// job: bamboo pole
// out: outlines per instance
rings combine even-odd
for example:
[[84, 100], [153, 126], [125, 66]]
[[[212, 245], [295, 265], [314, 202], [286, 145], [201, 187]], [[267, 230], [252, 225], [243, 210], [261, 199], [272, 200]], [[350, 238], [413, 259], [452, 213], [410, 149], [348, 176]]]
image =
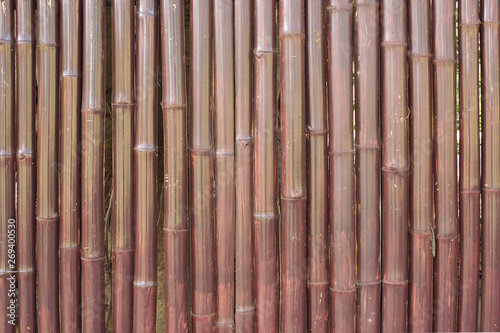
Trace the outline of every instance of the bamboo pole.
[[353, 126], [353, 45], [352, 26], [353, 9], [351, 0], [330, 0], [327, 7], [328, 15], [328, 82], [329, 118], [330, 200], [330, 262], [331, 274], [330, 281], [331, 303], [331, 326], [333, 331], [355, 332], [356, 270], [355, 261], [355, 190]]
[[307, 47], [307, 76], [306, 80], [308, 120], [309, 147], [308, 182], [308, 246], [308, 275], [307, 286], [308, 290], [307, 299], [308, 317], [307, 326], [309, 332], [327, 332], [329, 319], [329, 291], [328, 268], [328, 175], [327, 142], [328, 129], [326, 116], [325, 53], [324, 42], [325, 38], [324, 27], [325, 23], [324, 6], [324, 0], [308, 0], [306, 9], [307, 17], [306, 33]]
[[479, 60], [479, 5], [477, 1], [469, 0], [461, 0], [458, 5], [459, 13], [459, 93], [460, 101], [459, 105], [460, 117], [460, 164], [459, 168], [460, 184], [459, 202], [460, 206], [460, 268], [458, 324], [458, 331], [476, 331], [478, 327], [479, 271], [480, 249], [480, 196], [481, 190], [480, 167], [479, 128], [479, 74], [478, 70]]
[[15, 50], [14, 21], [13, 0], [6, 0], [1, 3], [2, 9], [0, 13], [0, 61], [2, 68], [0, 72], [0, 219], [0, 326], [0, 331], [5, 333], [16, 332], [15, 313], [15, 303], [16, 299], [11, 286], [16, 284], [16, 258], [15, 253], [16, 249], [15, 238], [16, 233], [15, 208], [15, 124]]
[[60, 204], [61, 216], [60, 239], [60, 274], [61, 332], [70, 332], [81, 331], [81, 314], [80, 310], [81, 298], [80, 292], [81, 288], [80, 273], [80, 221], [80, 157], [79, 150], [81, 130], [80, 124], [81, 88], [81, 68], [82, 6], [81, 1], [62, 1], [60, 6], [61, 16], [61, 47], [60, 51], [61, 57], [60, 72], [61, 96], [61, 149]]
[[357, 220], [356, 232], [357, 240], [357, 294], [356, 327], [359, 332], [376, 332], [380, 331], [381, 293], [380, 206], [380, 152], [381, 148], [379, 98], [380, 89], [379, 24], [379, 0], [356, 0], [355, 5], [354, 37], [355, 65], [355, 84], [356, 106], [355, 110], [356, 136], [356, 180]]
[[281, 326], [282, 332], [295, 331], [304, 332], [306, 328], [306, 286], [307, 272], [306, 251], [307, 191], [306, 148], [305, 79], [305, 5], [304, 0], [279, 0], [279, 22], [281, 81], [281, 200], [282, 207], [281, 236]]
[[255, 135], [254, 158], [254, 203], [253, 207], [254, 221], [255, 280], [256, 328], [256, 332], [278, 332], [279, 322], [278, 242], [278, 225], [279, 219], [278, 210], [277, 175], [276, 100], [277, 96], [276, 77], [276, 46], [276, 0], [254, 0], [254, 7], [254, 107]]
[[44, 287], [38, 289], [38, 329], [42, 332], [59, 332], [59, 275], [58, 271], [59, 261], [58, 253], [59, 247], [58, 237], [59, 221], [58, 174], [58, 158], [59, 114], [58, 110], [59, 96], [59, 57], [58, 53], [59, 33], [59, 10], [56, 5], [50, 1], [39, 0], [37, 8], [38, 12], [37, 28], [38, 34], [37, 46], [38, 50], [38, 126], [37, 157], [37, 232], [37, 284]]
[[387, 332], [399, 332], [406, 331], [408, 275], [408, 225], [409, 165], [408, 124], [409, 112], [407, 106], [407, 75], [406, 68], [407, 64], [406, 31], [406, 0], [383, 0], [381, 11], [381, 39], [382, 125], [382, 219], [383, 223], [382, 244], [382, 329]]
[[212, 130], [213, 120], [213, 113], [211, 101], [212, 95], [212, 23], [212, 0], [191, 0], [191, 94], [191, 122], [190, 127], [191, 133], [191, 182], [192, 230], [191, 234], [192, 258], [192, 272], [193, 276], [192, 285], [193, 297], [192, 302], [192, 323], [194, 332], [206, 332], [214, 330], [215, 320], [215, 283], [214, 222], [213, 218], [214, 214], [214, 171]]
[[240, 333], [253, 332], [255, 325], [254, 262], [252, 209], [253, 205], [253, 155], [254, 149], [253, 128], [252, 87], [253, 77], [252, 73], [253, 19], [253, 1], [243, 0], [235, 0], [235, 47], [235, 124], [236, 148], [235, 165], [236, 177], [235, 181], [236, 203], [236, 252], [235, 311], [236, 332]]
[[105, 291], [104, 274], [105, 249], [104, 238], [104, 191], [103, 187], [104, 153], [105, 92], [104, 83], [104, 0], [84, 0], [83, 5], [83, 49], [82, 72], [82, 169], [82, 238], [81, 242], [82, 278], [82, 332], [104, 332], [105, 328], [104, 316], [105, 312], [104, 295]]
[[19, 333], [36, 331], [37, 321], [36, 306], [35, 235], [36, 224], [35, 209], [36, 182], [35, 155], [35, 115], [36, 111], [35, 84], [35, 28], [34, 24], [35, 14], [35, 1], [22, 1], [18, 0], [16, 4], [17, 42], [16, 54], [17, 58], [17, 85], [23, 89], [16, 89], [17, 97], [17, 174], [18, 178], [17, 211], [18, 287], [19, 311]]
[[113, 62], [112, 66], [113, 94], [112, 98], [113, 120], [113, 226], [114, 233], [113, 240], [113, 264], [112, 279], [113, 329], [118, 332], [132, 332], [133, 326], [133, 285], [134, 263], [134, 186], [133, 182], [134, 168], [133, 154], [134, 136], [134, 112], [135, 108], [134, 81], [134, 5], [135, 1], [113, 1], [112, 5], [113, 15]]
[[433, 200], [433, 174], [432, 153], [433, 149], [432, 132], [432, 103], [431, 26], [430, 1], [411, 1], [408, 8], [409, 49], [409, 55], [408, 59], [410, 66], [409, 95], [411, 120], [410, 141], [411, 166], [410, 181], [410, 226], [409, 234], [410, 242], [409, 298], [408, 302], [409, 310], [409, 330], [419, 332], [432, 332], [433, 266], [433, 254], [432, 250], [434, 221]]
[[454, 0], [433, 1], [434, 43], [434, 138], [435, 143], [434, 150], [435, 167], [434, 174], [435, 189], [436, 243], [436, 255], [434, 265], [434, 304], [433, 329], [437, 331], [455, 331], [457, 320], [457, 286], [458, 266], [457, 262], [458, 250], [457, 197], [457, 166], [456, 107], [456, 38], [455, 13], [456, 9]]
[[500, 113], [500, 97], [499, 82], [500, 58], [498, 44], [500, 32], [499, 28], [500, 18], [500, 2], [496, 0], [484, 0], [482, 4], [482, 29], [481, 34], [482, 62], [482, 78], [481, 82], [482, 92], [482, 206], [482, 265], [481, 321], [480, 326], [481, 331], [500, 331], [500, 288], [498, 284], [500, 277], [500, 268], [498, 264], [500, 259], [500, 231], [497, 226], [500, 219]]
[[164, 189], [165, 197], [164, 238], [166, 289], [166, 319], [168, 332], [188, 332], [188, 231], [189, 233], [187, 210], [188, 204], [187, 197], [188, 191], [187, 150], [187, 129], [186, 124], [187, 118], [186, 72], [184, 36], [184, 0], [164, 0], [160, 2], [161, 10], [162, 72], [163, 76], [162, 93], [162, 103], [164, 131], [164, 147], [165, 151], [164, 160], [165, 170]]

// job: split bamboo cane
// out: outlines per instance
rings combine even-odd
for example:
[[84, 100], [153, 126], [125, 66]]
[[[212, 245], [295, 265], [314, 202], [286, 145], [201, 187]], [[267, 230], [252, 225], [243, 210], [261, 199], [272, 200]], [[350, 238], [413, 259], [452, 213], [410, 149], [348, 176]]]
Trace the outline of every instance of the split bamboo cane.
[[104, 231], [104, 135], [105, 112], [104, 63], [104, 4], [104, 0], [83, 0], [83, 49], [82, 72], [82, 104], [81, 108], [82, 118], [82, 223], [81, 245], [82, 275], [82, 331], [86, 333], [105, 332], [105, 292], [104, 269], [105, 254]]
[[37, 251], [37, 285], [44, 287], [38, 289], [38, 328], [40, 332], [59, 332], [59, 275], [58, 271], [59, 261], [58, 253], [59, 249], [59, 216], [58, 175], [59, 109], [59, 60], [58, 48], [59, 38], [59, 9], [56, 3], [44, 0], [39, 0], [37, 8], [38, 14], [37, 26], [38, 36], [37, 44], [38, 52], [38, 130], [37, 153], [37, 229], [36, 233]]
[[163, 232], [164, 238], [166, 289], [166, 319], [168, 332], [188, 332], [188, 224], [188, 204], [187, 197], [188, 191], [187, 150], [187, 129], [186, 125], [187, 117], [186, 74], [184, 34], [184, 0], [161, 0], [161, 12], [162, 70], [163, 77], [162, 92], [162, 102], [164, 133], [164, 146], [165, 150], [164, 161], [165, 169], [164, 176], [165, 212]]
[[382, 232], [382, 329], [386, 332], [401, 332], [406, 330], [408, 276], [408, 221], [409, 189], [409, 135], [408, 131], [409, 115], [407, 99], [407, 86], [406, 1], [402, 0], [382, 0], [381, 17], [381, 57], [382, 107], [381, 111], [382, 125], [382, 217], [383, 223]]
[[478, 327], [479, 271], [480, 249], [480, 198], [481, 190], [480, 167], [479, 126], [479, 74], [478, 70], [479, 58], [479, 5], [477, 1], [471, 0], [461, 0], [458, 5], [459, 13], [459, 75], [460, 145], [460, 164], [459, 168], [460, 184], [460, 268], [458, 326], [458, 331], [476, 331]]
[[500, 331], [500, 288], [498, 284], [500, 277], [500, 232], [498, 224], [500, 220], [500, 99], [499, 81], [500, 59], [498, 44], [500, 32], [500, 0], [483, 0], [482, 5], [482, 26], [481, 37], [482, 59], [482, 78], [481, 82], [482, 92], [482, 205], [482, 256], [481, 267], [482, 271], [481, 318], [480, 331]]
[[113, 15], [113, 62], [112, 66], [113, 94], [112, 100], [113, 118], [113, 225], [114, 234], [113, 239], [113, 264], [112, 279], [113, 329], [118, 332], [133, 332], [133, 286], [134, 264], [134, 186], [133, 182], [134, 170], [133, 150], [134, 140], [134, 112], [135, 108], [134, 73], [134, 5], [135, 1], [113, 1], [112, 5]]
[[381, 293], [380, 213], [380, 151], [381, 151], [379, 97], [380, 90], [379, 23], [379, 0], [356, 0], [355, 5], [354, 39], [355, 63], [355, 84], [356, 106], [355, 110], [356, 136], [356, 161], [357, 237], [357, 296], [356, 327], [359, 332], [376, 332], [380, 331]]

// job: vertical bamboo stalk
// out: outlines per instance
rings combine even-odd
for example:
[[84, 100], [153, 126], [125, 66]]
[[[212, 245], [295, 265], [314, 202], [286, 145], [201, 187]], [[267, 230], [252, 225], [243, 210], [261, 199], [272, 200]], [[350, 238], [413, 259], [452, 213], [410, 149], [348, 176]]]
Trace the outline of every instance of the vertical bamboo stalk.
[[457, 258], [458, 254], [457, 187], [457, 164], [456, 101], [456, 34], [455, 17], [456, 5], [454, 0], [433, 1], [434, 43], [434, 137], [435, 144], [434, 151], [435, 168], [434, 173], [435, 179], [436, 253], [434, 271], [434, 303], [433, 330], [438, 331], [455, 331], [457, 320], [457, 301], [458, 269]]
[[61, 208], [60, 247], [60, 276], [61, 290], [60, 294], [61, 308], [61, 332], [67, 332], [81, 331], [81, 316], [80, 309], [81, 299], [80, 292], [81, 288], [80, 273], [80, 162], [79, 148], [81, 131], [80, 125], [81, 87], [81, 38], [82, 30], [81, 1], [75, 1], [62, 1], [60, 6], [61, 14], [61, 62], [60, 67], [61, 101], [61, 191], [60, 202]]
[[330, 197], [330, 259], [331, 275], [330, 280], [332, 331], [355, 332], [356, 269], [355, 262], [355, 184], [353, 126], [353, 48], [352, 23], [353, 9], [351, 0], [330, 0], [327, 7], [328, 15], [328, 79], [329, 121]]
[[356, 327], [359, 332], [376, 332], [380, 331], [381, 275], [380, 232], [380, 154], [381, 147], [380, 130], [379, 94], [380, 90], [379, 23], [379, 0], [356, 0], [355, 5], [354, 39], [355, 63], [355, 83], [356, 105], [355, 111], [356, 135], [356, 172], [357, 228], [356, 232], [357, 240], [357, 296]]
[[387, 332], [401, 332], [406, 330], [408, 275], [408, 239], [409, 169], [408, 121], [409, 115], [407, 100], [407, 85], [406, 0], [383, 0], [381, 11], [381, 45], [382, 119], [382, 218], [383, 222], [382, 245], [382, 329]]
[[16, 219], [15, 207], [15, 130], [15, 58], [14, 13], [12, 0], [6, 0], [1, 3], [0, 18], [0, 62], [1, 66], [0, 77], [0, 220], [0, 331], [7, 333], [16, 332], [15, 313], [15, 298], [11, 290], [16, 281], [16, 263], [12, 259], [12, 251], [15, 255], [15, 239], [8, 235], [15, 235]]
[[235, 118], [236, 154], [235, 159], [236, 177], [235, 181], [236, 203], [236, 270], [235, 317], [236, 331], [240, 333], [253, 332], [255, 325], [254, 267], [253, 231], [252, 215], [253, 203], [253, 153], [254, 149], [252, 107], [252, 57], [253, 35], [252, 31], [253, 25], [253, 1], [243, 0], [235, 0], [234, 28], [235, 40]]
[[460, 164], [459, 169], [460, 185], [460, 268], [458, 324], [458, 331], [476, 331], [478, 327], [479, 271], [480, 249], [480, 196], [481, 190], [480, 167], [479, 128], [479, 74], [478, 70], [479, 62], [479, 5], [477, 1], [471, 0], [461, 0], [458, 5], [459, 13], [459, 93], [460, 101], [459, 105], [460, 117]]
[[35, 152], [35, 115], [36, 111], [35, 84], [35, 28], [34, 24], [35, 16], [35, 0], [23, 1], [18, 0], [16, 4], [17, 42], [16, 54], [17, 58], [17, 85], [23, 89], [16, 89], [17, 97], [17, 174], [18, 178], [17, 211], [18, 286], [19, 300], [19, 332], [35, 332], [37, 317], [36, 310], [36, 282], [35, 231], [36, 227], [35, 206], [36, 185]]
[[104, 27], [104, 0], [83, 0], [83, 49], [82, 72], [82, 184], [82, 238], [81, 242], [82, 278], [82, 332], [104, 332], [105, 328], [104, 317], [105, 312], [104, 295], [105, 291], [104, 274], [105, 247], [104, 240], [104, 177], [104, 128], [105, 116], [104, 59]]
[[432, 125], [432, 103], [431, 26], [430, 1], [411, 1], [408, 8], [409, 51], [410, 74], [409, 91], [411, 121], [410, 140], [411, 167], [410, 180], [410, 242], [409, 301], [409, 330], [419, 332], [428, 332], [432, 331], [433, 264], [433, 251], [432, 253], [434, 218], [433, 204]]
[[328, 131], [326, 115], [325, 54], [324, 43], [325, 38], [324, 27], [325, 21], [323, 0], [308, 0], [306, 9], [307, 15], [306, 37], [307, 43], [307, 95], [309, 147], [308, 202], [308, 273], [307, 285], [308, 289], [308, 302], [307, 306], [308, 312], [308, 332], [328, 332], [329, 315], [328, 245], [328, 178], [327, 137]]
[[134, 84], [134, 1], [112, 1], [113, 18], [113, 62], [112, 67], [113, 94], [112, 98], [113, 120], [113, 219], [113, 269], [112, 273], [113, 321], [113, 329], [118, 332], [132, 332], [133, 326], [133, 290], [134, 256], [134, 188], [133, 180], [134, 170], [133, 152], [134, 138], [134, 113], [135, 107]]
[[215, 286], [214, 229], [213, 219], [214, 213], [214, 172], [212, 128], [213, 122], [213, 113], [211, 101], [212, 95], [212, 16], [213, 0], [191, 0], [191, 106], [191, 190], [192, 224], [191, 240], [192, 252], [193, 296], [192, 319], [194, 332], [207, 332], [213, 330], [215, 323]]
[[39, 0], [37, 8], [38, 12], [38, 78], [38, 109], [37, 174], [37, 262], [37, 284], [44, 287], [38, 289], [38, 301], [39, 317], [38, 328], [40, 332], [59, 332], [59, 292], [58, 255], [59, 245], [58, 238], [59, 221], [58, 168], [59, 114], [58, 106], [59, 99], [59, 56], [58, 52], [59, 34], [59, 9], [56, 4], [45, 0]]
[[283, 332], [293, 331], [306, 332], [306, 281], [307, 277], [306, 248], [307, 194], [306, 146], [305, 81], [305, 4], [304, 0], [280, 0], [279, 7], [279, 33], [281, 49], [280, 57], [281, 73], [281, 189], [282, 217], [281, 242], [281, 327]]
[[254, 103], [255, 138], [254, 155], [254, 203], [253, 207], [254, 221], [255, 280], [256, 318], [256, 332], [278, 332], [279, 316], [278, 247], [278, 224], [279, 220], [278, 209], [277, 177], [276, 94], [276, 0], [254, 0]]
[[184, 34], [184, 0], [162, 0], [161, 8], [162, 74], [162, 102], [164, 133], [164, 163], [165, 167], [164, 186], [165, 199], [164, 238], [166, 289], [166, 319], [168, 332], [188, 332], [188, 233], [187, 196], [188, 190], [187, 167], [187, 129], [186, 124], [187, 114], [186, 77]]
[[483, 0], [482, 5], [482, 26], [481, 37], [482, 59], [482, 135], [482, 223], [482, 265], [481, 321], [480, 326], [481, 331], [500, 331], [500, 288], [498, 284], [500, 277], [500, 232], [498, 223], [500, 219], [500, 100], [499, 80], [500, 60], [498, 43], [500, 31], [499, 27], [500, 21], [500, 2], [496, 0]]

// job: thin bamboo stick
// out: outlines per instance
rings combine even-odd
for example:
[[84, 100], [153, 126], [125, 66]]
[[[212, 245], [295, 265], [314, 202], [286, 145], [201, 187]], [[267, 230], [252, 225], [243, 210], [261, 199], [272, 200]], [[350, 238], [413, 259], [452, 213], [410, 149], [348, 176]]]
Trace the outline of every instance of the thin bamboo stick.
[[15, 191], [15, 162], [16, 158], [15, 151], [15, 57], [14, 13], [12, 0], [6, 0], [1, 3], [0, 18], [0, 61], [1, 65], [0, 78], [0, 219], [0, 312], [0, 331], [5, 333], [16, 332], [16, 316], [15, 293], [16, 275], [16, 257], [15, 252], [16, 248], [15, 239], [16, 232]]
[[165, 197], [164, 238], [166, 289], [166, 319], [168, 332], [188, 332], [188, 233], [187, 198], [188, 190], [187, 167], [187, 129], [186, 124], [187, 118], [186, 72], [184, 36], [184, 0], [164, 0], [160, 2], [161, 8], [162, 70], [163, 77], [162, 92], [162, 101], [164, 132], [164, 145], [165, 151], [164, 160], [165, 170], [164, 189]]
[[276, 125], [276, 73], [276, 0], [254, 0], [254, 102], [255, 139], [254, 154], [254, 203], [253, 207], [254, 221], [255, 280], [256, 318], [256, 332], [278, 332], [279, 322], [278, 244], [278, 223], [279, 219], [278, 210], [277, 176]]
[[455, 18], [456, 4], [454, 0], [433, 1], [434, 43], [434, 128], [435, 137], [434, 156], [435, 161], [434, 180], [435, 184], [436, 254], [434, 265], [434, 306], [433, 327], [434, 331], [455, 331], [457, 326], [457, 303], [458, 269], [457, 258], [458, 254], [457, 187], [457, 170], [456, 103], [456, 33]]
[[481, 82], [482, 92], [482, 200], [482, 256], [481, 267], [482, 271], [481, 318], [480, 331], [500, 331], [500, 288], [498, 284], [500, 277], [500, 232], [498, 225], [500, 218], [500, 99], [499, 81], [500, 59], [498, 44], [500, 31], [500, 0], [483, 0], [482, 5], [482, 26], [481, 37], [482, 59], [482, 78]]
[[59, 261], [58, 255], [59, 245], [58, 239], [59, 219], [58, 176], [58, 158], [59, 114], [58, 106], [59, 100], [59, 56], [58, 52], [59, 34], [59, 10], [54, 2], [43, 0], [39, 0], [37, 8], [38, 12], [37, 28], [38, 32], [37, 46], [38, 50], [38, 115], [37, 168], [37, 240], [37, 284], [44, 287], [38, 289], [38, 329], [42, 332], [59, 332], [59, 275], [58, 271]]
[[355, 234], [355, 184], [353, 128], [353, 38], [352, 34], [353, 20], [353, 8], [351, 0], [330, 0], [327, 7], [328, 15], [328, 78], [329, 122], [330, 198], [330, 262], [331, 274], [330, 281], [331, 303], [331, 326], [333, 331], [355, 332], [356, 265]]
[[236, 331], [239, 333], [254, 332], [255, 323], [254, 269], [253, 265], [254, 261], [252, 212], [253, 204], [253, 154], [254, 150], [252, 106], [252, 87], [253, 77], [252, 73], [253, 19], [253, 1], [243, 0], [235, 0], [235, 125], [236, 147], [235, 165], [236, 171], [236, 248], [235, 317]]
[[432, 332], [433, 266], [433, 230], [434, 226], [433, 195], [433, 174], [432, 153], [433, 149], [432, 132], [432, 103], [431, 26], [430, 1], [409, 1], [408, 14], [409, 43], [410, 43], [408, 60], [410, 64], [409, 96], [411, 120], [410, 143], [411, 164], [410, 181], [410, 226], [409, 234], [410, 240], [409, 302], [409, 330], [419, 332]]
[[23, 89], [16, 89], [17, 97], [17, 174], [18, 178], [17, 209], [17, 239], [18, 259], [19, 331], [23, 333], [36, 331], [37, 322], [36, 305], [35, 236], [36, 225], [35, 206], [36, 185], [35, 154], [35, 115], [36, 111], [35, 84], [35, 28], [34, 24], [35, 14], [35, 0], [23, 1], [18, 0], [16, 4], [17, 42], [16, 54], [17, 58], [17, 85]]
[[406, 330], [408, 275], [408, 242], [409, 166], [408, 123], [409, 113], [407, 101], [407, 75], [406, 68], [407, 64], [406, 23], [406, 0], [383, 0], [381, 11], [381, 39], [382, 125], [382, 219], [383, 223], [382, 246], [382, 329], [387, 332], [401, 332]]
[[355, 2], [354, 43], [356, 109], [355, 107], [356, 153], [355, 157], [356, 163], [357, 235], [357, 294], [356, 327], [359, 332], [376, 332], [380, 331], [381, 293], [380, 204], [380, 153], [381, 149], [379, 99], [380, 88], [379, 25], [379, 0], [358, 0]]
[[306, 291], [307, 267], [306, 256], [307, 186], [306, 142], [305, 85], [305, 0], [279, 0], [279, 22], [281, 81], [281, 200], [282, 207], [281, 236], [281, 326], [282, 332], [295, 331], [302, 332], [306, 331], [306, 312], [307, 306], [306, 299]]
[[459, 13], [459, 95], [460, 101], [459, 105], [460, 115], [460, 164], [459, 168], [460, 184], [460, 268], [458, 324], [458, 331], [477, 331], [478, 325], [479, 273], [480, 247], [480, 196], [481, 190], [480, 167], [479, 128], [479, 74], [478, 70], [479, 62], [479, 5], [477, 1], [471, 0], [461, 0], [458, 5]]
[[133, 332], [133, 285], [134, 263], [134, 190], [133, 178], [134, 172], [133, 150], [134, 140], [134, 112], [135, 108], [134, 81], [134, 1], [128, 1], [113, 1], [112, 5], [113, 15], [113, 66], [112, 64], [113, 90], [112, 104], [113, 112], [113, 227], [114, 232], [113, 243], [113, 269], [112, 273], [113, 301], [113, 329], [118, 332]]
[[82, 332], [104, 332], [105, 328], [104, 316], [105, 312], [104, 295], [105, 291], [104, 274], [105, 249], [104, 238], [104, 176], [104, 128], [105, 116], [104, 59], [104, 0], [84, 0], [83, 5], [83, 49], [82, 72], [82, 184], [82, 238], [81, 242], [82, 276]]
[[214, 120], [215, 138], [215, 220], [216, 242], [217, 296], [217, 304], [216, 327], [218, 332], [232, 332], [234, 328], [234, 310], [235, 228], [235, 174], [234, 153], [235, 149], [234, 76], [234, 0], [215, 0], [213, 13], [214, 27], [214, 66], [215, 116]]
[[212, 0], [191, 0], [191, 104], [191, 187], [192, 225], [191, 239], [192, 252], [192, 272], [193, 276], [192, 285], [193, 295], [192, 304], [192, 323], [194, 332], [207, 332], [214, 330], [216, 309], [215, 304], [216, 297], [215, 293], [214, 230], [213, 225], [214, 207], [214, 171], [212, 129], [213, 121], [213, 113], [211, 101], [212, 95], [212, 23]]
[[308, 277], [307, 284], [308, 292], [307, 299], [308, 317], [307, 326], [309, 332], [327, 332], [329, 319], [329, 291], [328, 268], [328, 175], [327, 142], [328, 129], [326, 116], [325, 53], [324, 45], [325, 37], [324, 27], [325, 23], [324, 6], [324, 0], [308, 0], [306, 9], [307, 17], [306, 35], [307, 45], [307, 98], [309, 146], [308, 203]]

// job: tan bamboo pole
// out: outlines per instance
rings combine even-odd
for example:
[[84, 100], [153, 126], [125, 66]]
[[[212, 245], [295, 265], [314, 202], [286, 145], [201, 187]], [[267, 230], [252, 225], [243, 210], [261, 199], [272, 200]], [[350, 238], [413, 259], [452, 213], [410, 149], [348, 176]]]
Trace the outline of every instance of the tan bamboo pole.
[[12, 0], [6, 0], [1, 3], [0, 18], [0, 61], [1, 65], [0, 76], [0, 219], [0, 331], [5, 333], [16, 332], [16, 299], [15, 295], [16, 275], [16, 244], [15, 179], [15, 65], [14, 4]]
[[135, 83], [134, 78], [134, 5], [135, 1], [128, 1], [113, 1], [112, 5], [113, 17], [113, 45], [112, 80], [113, 94], [112, 99], [113, 121], [113, 217], [113, 264], [112, 279], [113, 329], [118, 332], [133, 332], [133, 291], [134, 257], [134, 188], [133, 180], [134, 170], [133, 152], [134, 138]]
[[255, 126], [254, 167], [254, 203], [253, 207], [254, 221], [255, 280], [256, 332], [278, 332], [279, 324], [278, 240], [278, 225], [279, 217], [278, 213], [277, 168], [276, 107], [277, 88], [276, 83], [276, 47], [276, 0], [254, 0], [254, 116]]
[[212, 12], [213, 0], [191, 0], [191, 90], [191, 121], [190, 125], [191, 153], [191, 216], [192, 230], [191, 235], [192, 277], [192, 323], [194, 332], [207, 332], [214, 330], [216, 306], [214, 242], [214, 168], [212, 130], [213, 120], [212, 99], [212, 23]]
[[408, 302], [409, 310], [409, 330], [415, 332], [428, 332], [432, 330], [433, 268], [433, 253], [432, 249], [433, 243], [434, 214], [433, 207], [433, 173], [432, 154], [433, 150], [432, 129], [432, 79], [431, 48], [431, 15], [430, 0], [409, 2], [408, 10], [409, 50], [409, 103], [411, 118], [410, 143], [411, 164], [410, 181], [410, 228], [409, 232], [410, 242], [409, 298]]
[[455, 20], [456, 2], [453, 0], [433, 1], [434, 43], [434, 139], [435, 143], [434, 150], [435, 169], [434, 174], [435, 189], [436, 245], [436, 255], [434, 265], [434, 306], [433, 329], [437, 331], [455, 331], [457, 326], [457, 307], [458, 265], [457, 260], [458, 254], [457, 165], [456, 108], [456, 24]]
[[306, 78], [309, 145], [308, 195], [308, 277], [307, 284], [308, 292], [307, 296], [308, 300], [307, 304], [308, 314], [307, 326], [309, 332], [327, 332], [329, 320], [329, 290], [328, 267], [328, 172], [327, 147], [327, 140], [328, 130], [327, 121], [325, 73], [325, 23], [324, 0], [307, 0], [306, 11], [307, 15], [306, 30], [307, 54], [307, 78]]
[[500, 277], [500, 232], [498, 225], [500, 218], [500, 94], [499, 83], [500, 59], [498, 42], [500, 34], [500, 0], [483, 0], [482, 5], [482, 28], [481, 32], [482, 70], [482, 78], [481, 82], [482, 92], [482, 195], [482, 248], [481, 275], [482, 279], [481, 308], [481, 318], [480, 327], [481, 331], [500, 331], [500, 288], [498, 284]]
[[81, 133], [80, 111], [81, 103], [81, 73], [82, 1], [61, 1], [60, 5], [61, 17], [60, 81], [61, 87], [61, 142], [60, 199], [61, 220], [60, 235], [60, 276], [61, 332], [73, 332], [81, 330], [81, 317], [80, 306], [81, 302], [80, 259], [80, 208], [80, 154], [79, 149]]
[[406, 69], [407, 61], [406, 26], [406, 0], [382, 0], [381, 15], [381, 62], [382, 102], [381, 106], [382, 122], [382, 222], [382, 329], [386, 332], [401, 332], [406, 330], [408, 275], [408, 251], [409, 155], [408, 134], [409, 114], [407, 99], [407, 74]]
[[253, 81], [252, 69], [253, 23], [253, 1], [243, 0], [235, 0], [234, 28], [235, 32], [235, 130], [236, 148], [235, 165], [236, 221], [236, 247], [235, 316], [236, 332], [240, 333], [253, 332], [255, 325], [254, 263], [253, 232], [253, 221], [252, 217], [253, 201], [253, 154], [254, 150], [253, 125], [252, 85]]
[[479, 43], [479, 2], [472, 0], [461, 0], [458, 5], [459, 13], [459, 96], [460, 126], [460, 163], [459, 167], [460, 187], [459, 201], [460, 207], [460, 269], [458, 324], [458, 331], [476, 331], [478, 326], [479, 274], [480, 246], [480, 197], [481, 191], [480, 168], [479, 125]]
[[35, 207], [36, 197], [35, 140], [36, 136], [35, 121], [36, 106], [35, 69], [35, 4], [34, 0], [26, 1], [16, 0], [16, 33], [17, 45], [16, 49], [17, 65], [17, 85], [23, 89], [16, 89], [17, 97], [17, 186], [17, 235], [18, 267], [19, 331], [23, 333], [36, 331], [37, 324], [36, 303], [36, 277], [35, 236], [36, 224]]
[[164, 240], [166, 288], [166, 319], [168, 332], [188, 332], [188, 220], [188, 204], [187, 197], [188, 191], [187, 150], [187, 129], [186, 125], [187, 117], [186, 72], [184, 34], [184, 0], [162, 0], [160, 4], [162, 53], [162, 101], [165, 155], [164, 160], [165, 169], [164, 190], [165, 195]]
[[82, 104], [81, 108], [82, 116], [82, 184], [82, 233], [81, 238], [82, 282], [82, 331], [86, 333], [104, 332], [105, 298], [104, 264], [105, 258], [104, 229], [104, 128], [105, 116], [104, 59], [104, 44], [105, 40], [104, 27], [104, 0], [83, 0], [83, 49], [82, 72]]
[[381, 293], [380, 217], [380, 153], [381, 149], [380, 128], [380, 102], [379, 95], [380, 91], [379, 20], [379, 0], [356, 0], [355, 5], [354, 38], [355, 82], [356, 106], [355, 110], [356, 136], [356, 180], [357, 216], [356, 234], [357, 238], [357, 294], [356, 327], [359, 332], [376, 332], [380, 331]]
[[38, 37], [37, 41], [38, 57], [38, 129], [37, 152], [37, 232], [37, 285], [44, 287], [38, 289], [38, 328], [40, 332], [59, 332], [59, 275], [58, 271], [59, 261], [58, 253], [59, 247], [59, 217], [58, 172], [59, 114], [58, 110], [59, 96], [59, 56], [58, 52], [59, 34], [59, 9], [55, 3], [45, 0], [38, 0], [37, 10], [38, 14], [37, 25]]

